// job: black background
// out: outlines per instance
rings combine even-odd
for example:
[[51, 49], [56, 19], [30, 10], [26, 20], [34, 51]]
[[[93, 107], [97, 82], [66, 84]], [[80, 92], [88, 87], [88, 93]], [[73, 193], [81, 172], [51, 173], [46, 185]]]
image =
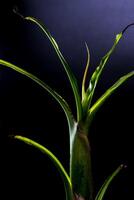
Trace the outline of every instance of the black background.
[[[85, 40], [88, 42], [91, 53], [91, 73], [101, 58], [111, 46], [115, 36], [118, 33], [129, 23], [134, 22], [134, 14], [130, 8], [134, 7], [133, 1], [129, 1], [127, 6], [123, 4], [124, 1], [113, 2], [107, 1], [107, 3], [96, 1], [52, 1], [32, 1], [28, 1], [2, 1], [0, 9], [0, 57], [17, 65], [35, 74], [47, 83], [62, 95], [70, 104], [75, 115], [75, 106], [72, 92], [65, 73], [52, 47], [36, 26], [21, 19], [12, 12], [13, 7], [17, 5], [21, 13], [25, 15], [31, 15], [39, 18], [45, 23], [57, 41], [76, 76], [80, 85], [86, 61], [86, 53], [84, 45]], [[10, 198], [18, 199], [20, 198], [31, 199], [34, 197], [38, 199], [65, 199], [64, 190], [60, 177], [50, 160], [39, 152], [23, 144], [8, 137], [10, 135], [14, 135], [19, 134], [34, 139], [49, 148], [60, 159], [68, 172], [69, 150], [68, 129], [65, 116], [58, 104], [42, 89], [30, 80], [8, 69], [2, 67], [0, 70], [0, 123], [1, 148], [1, 194], [4, 194], [3, 200], [10, 194]], [[132, 199], [131, 194], [133, 185], [132, 181], [133, 143], [133, 115], [134, 111], [133, 107], [134, 97], [133, 80], [131, 79], [114, 94], [110, 97], [97, 114], [91, 129], [90, 138], [92, 151], [94, 186], [96, 192], [105, 179], [116, 167], [122, 163], [128, 166], [114, 181], [106, 195], [105, 199]], [[122, 75], [132, 70], [134, 65], [134, 32], [132, 27], [120, 43], [109, 61], [100, 81], [95, 94], [94, 100], [98, 98], [102, 93]]]

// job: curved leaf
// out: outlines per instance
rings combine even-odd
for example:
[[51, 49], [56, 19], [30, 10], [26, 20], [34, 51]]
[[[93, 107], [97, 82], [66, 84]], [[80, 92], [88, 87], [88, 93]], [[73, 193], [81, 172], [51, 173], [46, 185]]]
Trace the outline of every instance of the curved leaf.
[[122, 169], [126, 166], [123, 165], [121, 165], [107, 178], [102, 186], [99, 191], [95, 199], [96, 200], [103, 200], [105, 194], [109, 185], [110, 185], [112, 181], [117, 175], [121, 170]]
[[50, 94], [54, 97], [61, 106], [65, 113], [68, 121], [70, 132], [69, 130], [70, 134], [74, 128], [75, 124], [75, 121], [72, 114], [68, 104], [67, 103], [61, 96], [45, 83], [41, 80], [32, 74], [21, 68], [16, 66], [16, 65], [10, 63], [6, 61], [0, 59], [0, 65], [3, 65], [4, 66], [12, 69], [19, 73], [24, 75], [31, 79], [43, 88]]
[[62, 164], [61, 163], [53, 153], [49, 150], [40, 144], [28, 138], [17, 135], [15, 136], [14, 137], [14, 138], [22, 141], [27, 144], [32, 146], [38, 149], [49, 157], [52, 161], [58, 170], [61, 176], [64, 183], [65, 188], [66, 192], [66, 200], [73, 200], [72, 184], [70, 178], [64, 168]]
[[77, 117], [78, 121], [81, 119], [82, 115], [82, 108], [80, 96], [78, 86], [77, 81], [68, 64], [62, 54], [59, 48], [57, 43], [48, 30], [45, 26], [44, 24], [43, 24], [38, 20], [32, 17], [28, 16], [29, 17], [24, 17], [24, 19], [28, 20], [35, 23], [37, 25], [38, 25], [48, 38], [49, 39], [57, 54], [67, 74], [69, 80], [71, 84], [72, 89], [74, 94], [76, 104], [77, 112]]
[[89, 83], [89, 86], [86, 92], [85, 103], [86, 101], [86, 105], [89, 109], [90, 108], [93, 95], [97, 84], [101, 74], [109, 58], [113, 52], [120, 39], [122, 38], [122, 32], [118, 34], [117, 33], [116, 38], [112, 47], [108, 52], [102, 59], [100, 62], [99, 66], [96, 69], [93, 74]]
[[126, 81], [133, 76], [134, 76], [134, 71], [131, 72], [123, 76], [112, 86], [99, 98], [89, 110], [89, 117], [96, 112], [99, 108], [112, 93], [120, 86]]
[[117, 34], [113, 45], [111, 49], [108, 52], [102, 59], [100, 62], [99, 66], [96, 69], [93, 74], [89, 83], [89, 86], [86, 92], [85, 98], [84, 101], [84, 106], [90, 108], [92, 99], [94, 94], [95, 89], [101, 74], [109, 58], [113, 52], [116, 46], [122, 37], [124, 33], [125, 33], [128, 28], [134, 25], [134, 23], [130, 23], [132, 24], [127, 25], [123, 30], [121, 33]]
[[85, 97], [85, 85], [87, 76], [88, 68], [89, 70], [90, 58], [90, 54], [89, 49], [87, 43], [85, 43], [87, 52], [87, 61], [84, 73], [82, 83], [82, 102]]

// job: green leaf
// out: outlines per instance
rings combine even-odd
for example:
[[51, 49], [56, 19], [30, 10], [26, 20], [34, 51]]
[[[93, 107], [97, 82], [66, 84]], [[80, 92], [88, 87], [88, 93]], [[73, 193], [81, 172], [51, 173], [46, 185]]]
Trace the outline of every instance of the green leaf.
[[122, 169], [126, 166], [123, 165], [121, 165], [107, 178], [102, 186], [99, 191], [95, 199], [96, 200], [103, 200], [105, 194], [109, 185], [110, 185], [112, 181], [117, 175], [121, 170]]
[[116, 38], [112, 47], [108, 52], [102, 59], [100, 62], [99, 66], [96, 69], [93, 74], [89, 83], [88, 90], [87, 88], [86, 95], [84, 101], [84, 105], [82, 106], [89, 108], [90, 108], [91, 104], [91, 103], [95, 89], [101, 74], [109, 58], [113, 52], [120, 39], [122, 38], [122, 31], [121, 33], [116, 35]]
[[43, 88], [50, 94], [54, 97], [61, 106], [65, 113], [68, 121], [70, 132], [69, 130], [70, 134], [74, 128], [75, 124], [75, 121], [72, 114], [69, 106], [65, 100], [56, 92], [54, 90], [41, 80], [32, 74], [21, 68], [17, 66], [6, 61], [0, 59], [0, 65], [2, 65], [6, 67], [10, 68], [21, 74], [22, 74], [31, 79]]
[[85, 43], [87, 52], [87, 61], [84, 73], [82, 83], [82, 102], [85, 97], [85, 85], [87, 76], [88, 68], [89, 70], [90, 58], [90, 54], [89, 49], [87, 43]]
[[35, 23], [37, 25], [38, 25], [48, 38], [55, 50], [65, 70], [67, 74], [69, 80], [71, 84], [72, 89], [74, 94], [76, 104], [77, 112], [77, 116], [78, 122], [82, 117], [82, 108], [80, 96], [78, 86], [77, 81], [68, 64], [62, 54], [59, 48], [57, 43], [54, 38], [53, 38], [51, 34], [45, 26], [44, 24], [43, 24], [38, 20], [32, 17], [29, 16], [24, 18], [25, 19]]
[[133, 76], [134, 76], [134, 71], [131, 72], [123, 76], [116, 82], [115, 83], [115, 84], [108, 89], [94, 104], [89, 110], [89, 117], [97, 111], [100, 107], [113, 92], [126, 81]]
[[18, 135], [14, 136], [14, 138], [24, 142], [25, 143], [34, 147], [38, 149], [50, 158], [58, 170], [61, 176], [64, 183], [65, 188], [66, 192], [66, 200], [73, 200], [72, 184], [70, 178], [67, 173], [63, 166], [56, 156], [49, 150], [40, 144], [28, 138], [21, 136]]

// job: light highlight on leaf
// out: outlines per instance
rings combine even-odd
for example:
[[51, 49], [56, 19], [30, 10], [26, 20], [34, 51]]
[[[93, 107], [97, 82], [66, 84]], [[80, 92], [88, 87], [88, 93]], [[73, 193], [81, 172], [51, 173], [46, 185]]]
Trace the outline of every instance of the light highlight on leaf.
[[21, 68], [11, 63], [0, 59], [0, 65], [2, 65], [6, 67], [10, 68], [21, 74], [22, 74], [31, 79], [43, 88], [50, 94], [54, 97], [61, 106], [65, 113], [68, 121], [70, 132], [69, 130], [70, 134], [72, 129], [73, 130], [75, 125], [75, 121], [72, 114], [68, 104], [67, 103], [61, 96], [50, 87], [44, 82], [32, 74]]
[[82, 102], [85, 97], [85, 85], [87, 76], [88, 68], [89, 70], [90, 58], [90, 54], [89, 49], [87, 43], [85, 43], [87, 52], [87, 61], [84, 73], [82, 83]]
[[89, 118], [90, 116], [90, 115], [94, 114], [99, 108], [106, 100], [114, 91], [126, 81], [133, 76], [134, 76], [134, 71], [131, 72], [123, 76], [116, 82], [115, 83], [115, 84], [110, 87], [94, 104], [89, 110]]
[[27, 20], [28, 20], [32, 22], [33, 22], [40, 27], [43, 32], [47, 36], [55, 50], [64, 68], [66, 72], [72, 88], [74, 95], [76, 104], [77, 112], [77, 120], [79, 121], [82, 117], [82, 108], [80, 96], [78, 86], [77, 81], [68, 64], [62, 54], [59, 48], [57, 43], [54, 38], [53, 38], [51, 34], [45, 26], [44, 24], [43, 24], [38, 20], [32, 17], [28, 16], [28, 17], [23, 18]]
[[121, 33], [117, 35], [116, 34], [116, 38], [114, 43], [112, 47], [108, 52], [102, 59], [100, 62], [99, 66], [96, 69], [93, 74], [89, 83], [88, 89], [87, 89], [85, 98], [84, 103], [84, 107], [90, 108], [92, 99], [94, 94], [95, 89], [101, 74], [109, 58], [113, 52], [120, 39], [122, 38], [122, 33]]
[[70, 178], [65, 170], [63, 166], [56, 156], [49, 150], [45, 147], [38, 143], [28, 138], [21, 136], [17, 135], [15, 136], [14, 137], [14, 138], [24, 142], [25, 143], [34, 147], [38, 149], [43, 153], [49, 157], [52, 161], [58, 170], [61, 176], [64, 183], [65, 188], [66, 192], [66, 200], [73, 200], [72, 185]]
[[123, 165], [121, 165], [107, 178], [102, 186], [99, 191], [95, 199], [96, 200], [103, 200], [105, 194], [107, 190], [107, 189], [111, 183], [112, 181], [118, 174], [121, 170], [122, 169], [126, 166]]

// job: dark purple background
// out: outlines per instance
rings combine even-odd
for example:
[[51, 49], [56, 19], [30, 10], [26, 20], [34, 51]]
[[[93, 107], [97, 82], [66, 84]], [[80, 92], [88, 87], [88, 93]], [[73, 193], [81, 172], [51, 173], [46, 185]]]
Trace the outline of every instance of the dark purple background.
[[[102, 57], [109, 49], [112, 45], [116, 34], [120, 32], [128, 24], [134, 22], [134, 2], [121, 0], [116, 1], [92, 0], [70, 0], [66, 1], [60, 0], [44, 0], [6, 1], [1, 2], [0, 13], [0, 57], [18, 65], [33, 73], [44, 80], [66, 98], [72, 107], [74, 107], [73, 95], [65, 73], [53, 49], [48, 41], [34, 24], [31, 24], [22, 20], [11, 11], [16, 4], [23, 15], [30, 15], [41, 19], [46, 25], [58, 43], [63, 53], [70, 65], [78, 80], [80, 86], [86, 60], [86, 52], [84, 42], [86, 41], [89, 46], [91, 55], [91, 64], [90, 73], [94, 70]], [[1, 172], [3, 188], [7, 191], [5, 195], [10, 194], [10, 197], [16, 199], [27, 196], [30, 199], [39, 195], [37, 199], [42, 199], [44, 194], [44, 199], [64, 199], [64, 190], [60, 179], [49, 159], [45, 158], [38, 152], [22, 144], [8, 138], [8, 135], [17, 134], [28, 136], [38, 141], [46, 146], [56, 154], [63, 163], [66, 169], [68, 169], [68, 131], [64, 114], [59, 106], [50, 96], [31, 81], [12, 71], [2, 68], [0, 72], [0, 127], [2, 154], [1, 158], [2, 168]], [[132, 136], [134, 131], [133, 124], [134, 80], [129, 80], [126, 85], [122, 86], [105, 104], [97, 114], [92, 126], [90, 137], [92, 148], [94, 176], [95, 181], [94, 186], [96, 192], [108, 174], [109, 175], [120, 163], [125, 163], [129, 166], [122, 174], [117, 177], [105, 198], [110, 200], [113, 199], [130, 199], [132, 183], [130, 184], [132, 175], [133, 149], [133, 141]], [[134, 27], [131, 27], [123, 37], [109, 61], [100, 81], [100, 83], [95, 94], [95, 99], [97, 98], [122, 75], [134, 69]]]

